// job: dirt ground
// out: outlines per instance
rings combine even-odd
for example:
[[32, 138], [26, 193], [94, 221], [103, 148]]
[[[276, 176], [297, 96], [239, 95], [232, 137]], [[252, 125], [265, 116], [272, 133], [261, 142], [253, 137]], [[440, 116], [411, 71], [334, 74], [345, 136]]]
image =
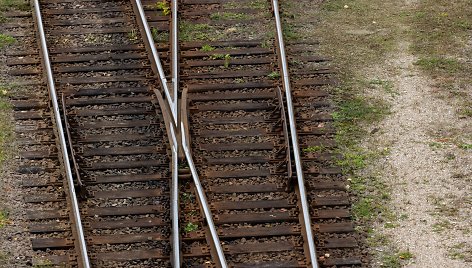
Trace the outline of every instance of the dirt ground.
[[380, 225], [376, 226], [378, 231], [389, 236], [398, 248], [410, 251], [413, 257], [405, 267], [472, 267], [470, 250], [472, 245], [471, 226], [472, 210], [471, 206], [472, 155], [469, 151], [459, 148], [453, 141], [458, 138], [466, 139], [461, 133], [472, 133], [472, 123], [470, 119], [464, 119], [457, 116], [454, 101], [441, 98], [433, 85], [431, 79], [422, 75], [413, 63], [417, 60], [408, 51], [409, 42], [399, 43], [399, 52], [388, 63], [390, 69], [397, 71], [397, 75], [390, 77], [394, 83], [397, 96], [391, 100], [391, 114], [377, 126], [378, 132], [366, 139], [365, 146], [388, 147], [390, 151], [389, 155], [370, 167], [370, 172], [378, 172], [392, 189], [390, 205], [393, 212], [402, 217], [393, 228], [385, 228]]
[[[430, 47], [421, 48], [417, 42], [426, 35], [439, 35], [438, 40], [431, 40], [447, 48], [448, 38], [441, 39], [440, 33], [416, 33], [418, 25], [411, 23], [435, 15], [447, 31], [448, 23], [453, 26], [464, 18], [452, 18], [450, 14], [463, 13], [458, 6], [438, 4], [437, 13], [429, 13], [427, 1], [327, 0], [323, 1], [301, 1], [297, 4], [286, 7], [295, 29], [305, 37], [320, 41], [320, 54], [333, 57], [333, 66], [339, 70], [342, 81], [336, 92], [348, 87], [349, 93], [366, 101], [366, 107], [355, 106], [355, 113], [374, 107], [374, 111], [386, 111], [380, 121], [364, 121], [362, 137], [355, 146], [357, 150], [348, 152], [361, 162], [351, 176], [353, 181], [357, 178], [377, 178], [375, 191], [366, 194], [365, 186], [352, 191], [362, 200], [366, 195], [370, 206], [363, 206], [363, 215], [359, 216], [359, 229], [366, 233], [366, 243], [372, 256], [370, 267], [472, 267], [472, 149], [472, 117], [462, 112], [469, 111], [472, 98], [472, 86], [454, 79], [464, 74], [454, 74], [455, 68], [447, 71], [448, 64], [439, 66], [446, 68], [447, 78], [459, 88], [452, 90], [440, 84], [445, 80], [441, 75], [433, 75], [420, 69], [420, 55], [435, 58]], [[470, 49], [472, 45], [472, 33], [468, 27], [468, 47], [457, 49], [463, 55], [455, 56], [455, 51], [439, 50], [446, 63], [471, 64]], [[374, 155], [370, 160], [359, 154]], [[361, 205], [354, 203], [353, 210]], [[470, 20], [470, 16], [465, 16], [465, 21]]]

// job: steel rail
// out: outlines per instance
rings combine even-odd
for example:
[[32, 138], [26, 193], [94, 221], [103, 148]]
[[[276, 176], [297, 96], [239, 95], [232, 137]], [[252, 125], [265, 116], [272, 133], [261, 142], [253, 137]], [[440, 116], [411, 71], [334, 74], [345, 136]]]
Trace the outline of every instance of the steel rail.
[[[172, 193], [171, 195], [173, 202], [171, 209], [172, 221], [173, 243], [174, 247], [180, 247], [179, 224], [178, 220], [179, 212], [179, 196], [178, 173], [178, 168], [179, 146], [176, 133], [178, 130], [179, 125], [178, 122], [179, 118], [178, 111], [178, 99], [179, 77], [179, 67], [178, 56], [179, 52], [178, 33], [178, 0], [172, 0], [172, 20], [171, 18], [172, 26], [171, 33], [172, 39], [171, 43], [172, 67], [173, 102], [174, 103], [170, 103], [175, 124], [170, 124], [173, 142], [174, 144], [172, 153], [173, 167], [173, 177], [171, 189]], [[174, 267], [181, 267], [181, 257], [180, 250], [173, 250], [173, 263]]]
[[279, 5], [277, 0], [272, 0], [274, 15], [276, 20], [277, 36], [278, 46], [280, 55], [280, 59], [282, 67], [282, 78], [286, 96], [286, 100], [288, 108], [287, 110], [289, 118], [291, 137], [292, 145], [295, 159], [297, 179], [301, 201], [304, 224], [306, 233], [309, 253], [312, 267], [317, 268], [319, 267], [317, 260], [313, 234], [311, 227], [311, 221], [308, 202], [306, 195], [306, 191], [304, 183], [303, 169], [301, 161], [296, 124], [292, 99], [290, 81], [284, 43], [282, 27], [279, 9]]
[[173, 169], [172, 171], [171, 194], [171, 207], [172, 229], [172, 243], [173, 251], [172, 255], [173, 263], [173, 267], [181, 267], [180, 241], [179, 218], [179, 196], [178, 173], [179, 166], [178, 157], [178, 150], [179, 146], [177, 136], [175, 132], [175, 127], [171, 122], [170, 128], [172, 139], [172, 165]]
[[212, 214], [207, 202], [207, 199], [203, 188], [199, 179], [198, 173], [193, 160], [190, 150], [190, 146], [187, 142], [187, 138], [184, 129], [184, 123], [181, 123], [182, 135], [182, 145], [188, 164], [190, 168], [194, 183], [197, 191], [198, 197], [202, 206], [204, 213], [210, 232], [217, 254], [220, 264], [222, 268], [226, 268], [228, 267], [220, 241], [218, 235], [216, 228], [214, 224]]
[[[166, 99], [171, 111], [171, 119], [170, 128], [172, 143], [172, 171], [171, 194], [171, 203], [172, 239], [172, 259], [174, 267], [181, 267], [180, 237], [179, 222], [179, 201], [178, 168], [178, 150], [179, 150], [177, 122], [178, 118], [178, 113], [177, 109], [178, 103], [178, 79], [173, 79], [173, 96], [170, 92], [167, 81], [158, 52], [155, 46], [148, 22], [145, 15], [144, 9], [140, 0], [135, 0], [136, 6], [138, 10], [140, 19], [146, 35], [145, 39], [149, 48], [151, 49], [152, 58], [157, 67], [160, 83], [166, 96]], [[178, 35], [178, 31], [177, 22], [173, 23], [172, 34], [172, 40], [175, 41]], [[173, 12], [172, 17], [177, 16], [177, 5], [173, 3], [172, 12]], [[173, 77], [178, 76], [178, 64], [177, 66], [177, 72], [173, 71]], [[173, 57], [177, 56], [178, 52], [172, 52]], [[178, 43], [176, 45], [172, 44], [172, 51]]]
[[171, 112], [173, 119], [173, 124], [177, 127], [177, 109], [173, 110], [177, 105], [177, 101], [174, 101], [174, 97], [177, 98], [177, 94], [172, 95], [168, 85], [168, 82], [158, 53], [154, 43], [150, 28], [145, 15], [144, 9], [142, 5], [141, 0], [135, 0], [137, 8], [139, 13], [139, 17], [142, 23], [146, 36], [147, 41], [149, 45], [153, 59], [157, 67], [158, 74], [160, 78], [160, 82], [165, 94], [168, 103], [171, 108]]
[[75, 227], [80, 251], [79, 252], [79, 257], [83, 268], [91, 268], [87, 251], [87, 247], [82, 225], [79, 207], [77, 197], [75, 191], [74, 182], [72, 174], [65, 136], [61, 118], [55, 85], [52, 72], [48, 49], [46, 41], [40, 8], [39, 4], [39, 0], [34, 0], [34, 8], [37, 21], [37, 25], [40, 39], [41, 49], [45, 70], [46, 70], [49, 93], [52, 104], [61, 150], [67, 181], [69, 193], [72, 205], [72, 211], [75, 223]]
[[175, 122], [177, 127], [179, 126], [178, 122], [178, 100], [179, 78], [179, 50], [178, 35], [179, 31], [178, 24], [179, 26], [178, 19], [178, 0], [172, 0], [172, 17], [171, 21], [172, 25], [171, 36], [172, 36], [171, 49], [172, 61], [171, 59], [172, 65], [172, 75], [173, 95], [174, 99], [172, 104], [173, 104], [172, 108]]

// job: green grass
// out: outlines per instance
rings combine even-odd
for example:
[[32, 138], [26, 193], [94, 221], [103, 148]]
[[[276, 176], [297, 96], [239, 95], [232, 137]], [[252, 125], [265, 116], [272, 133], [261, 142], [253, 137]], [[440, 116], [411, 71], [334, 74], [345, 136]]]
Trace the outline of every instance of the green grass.
[[31, 8], [29, 2], [30, 1], [18, 0], [0, 0], [0, 11], [6, 11], [10, 10], [15, 9], [23, 11], [29, 11]]
[[471, 249], [467, 247], [467, 243], [463, 242], [462, 242], [452, 246], [448, 251], [448, 257], [452, 259], [459, 260], [463, 260], [467, 258], [472, 259], [472, 249]]
[[217, 12], [219, 13], [214, 13], [210, 15], [210, 19], [215, 20], [244, 20], [249, 18], [250, 17], [246, 14], [242, 13], [224, 12]]
[[266, 76], [270, 79], [275, 80], [281, 77], [280, 75], [281, 74], [275, 71], [272, 72]]
[[421, 58], [414, 63], [422, 69], [431, 72], [440, 72], [440, 71], [453, 74], [454, 73], [460, 70], [461, 66], [461, 64], [458, 60], [454, 59], [449, 59], [442, 57], [424, 57], [426, 58]]
[[370, 86], [375, 88], [378, 87], [382, 88], [384, 91], [388, 93], [393, 95], [397, 95], [399, 93], [395, 91], [395, 88], [393, 82], [388, 80], [377, 79], [373, 79], [369, 81]]
[[167, 42], [169, 39], [169, 33], [167, 32], [159, 32], [157, 28], [151, 27], [151, 34], [154, 41], [155, 42]]
[[211, 32], [212, 28], [207, 24], [195, 24], [190, 22], [182, 21], [179, 26], [180, 27], [180, 31], [179, 36], [182, 41], [186, 41], [205, 40], [212, 39], [211, 36]]
[[189, 202], [193, 202], [194, 198], [195, 198], [193, 194], [184, 192], [184, 193], [181, 194], [181, 201], [185, 203]]
[[128, 33], [128, 39], [131, 41], [136, 41], [138, 38], [138, 34], [137, 30], [133, 29], [129, 32]]
[[8, 45], [12, 44], [17, 40], [13, 37], [8, 35], [2, 34], [0, 34], [0, 49], [1, 49]]
[[285, 22], [282, 24], [282, 28], [284, 40], [289, 41], [293, 41], [297, 40], [301, 38], [301, 35], [296, 31], [291, 23]]
[[376, 206], [371, 198], [362, 198], [352, 206], [352, 210], [354, 215], [357, 219], [371, 219], [374, 215], [376, 208]]
[[216, 49], [216, 48], [210, 45], [206, 44], [205, 45], [204, 44], [200, 50], [202, 51], [209, 52], [210, 52]]
[[460, 145], [459, 143], [459, 148], [466, 150], [471, 150], [472, 148], [472, 144], [462, 143]]
[[231, 55], [229, 54], [213, 54], [209, 56], [210, 59], [215, 60], [219, 60], [223, 59], [224, 61], [224, 66], [225, 68], [229, 67], [229, 66], [231, 59]]
[[411, 259], [414, 257], [412, 253], [408, 250], [392, 254], [391, 253], [387, 253], [387, 254], [383, 256], [382, 261], [381, 267], [392, 268], [399, 268], [403, 266], [401, 261], [406, 261]]
[[198, 230], [199, 228], [198, 224], [197, 224], [190, 222], [186, 224], [184, 228], [184, 231], [188, 233], [188, 232], [192, 232]]
[[349, 154], [359, 153], [355, 145], [364, 137], [365, 131], [364, 126], [382, 120], [389, 112], [389, 108], [387, 104], [381, 101], [367, 98], [359, 96], [354, 93], [358, 90], [348, 85], [337, 89], [338, 93], [337, 107], [337, 111], [332, 113], [335, 125], [337, 129], [336, 140], [340, 147]]
[[436, 142], [431, 142], [428, 144], [433, 150], [437, 149], [441, 149], [445, 147], [444, 146], [442, 143]]
[[[388, 54], [393, 52], [397, 49], [396, 45], [398, 40], [401, 40], [402, 29], [397, 25], [404, 20], [400, 15], [401, 11], [395, 1], [365, 0], [352, 0], [348, 1], [338, 0], [323, 1], [319, 14], [320, 26], [316, 27], [314, 32], [324, 45], [320, 47], [322, 52], [327, 55], [333, 56], [338, 66], [341, 66], [343, 72], [354, 72], [358, 69], [361, 70], [366, 66], [382, 63], [382, 59], [386, 58]], [[346, 4], [349, 8], [343, 8]]]
[[14, 88], [13, 86], [4, 84], [0, 84], [0, 164], [9, 157], [10, 151], [9, 153], [8, 147], [11, 141], [13, 134], [12, 125], [10, 117], [10, 113], [12, 108], [10, 103], [8, 102], [7, 97]]
[[269, 6], [267, 1], [261, 0], [255, 0], [250, 2], [245, 6], [241, 6], [241, 3], [237, 1], [229, 2], [225, 3], [223, 6], [225, 9], [238, 8], [244, 7], [247, 8], [261, 9], [265, 9]]
[[1, 210], [0, 211], [0, 228], [2, 228], [9, 223], [9, 218], [8, 220], [9, 213], [7, 211]]
[[433, 232], [440, 233], [446, 230], [452, 226], [450, 222], [447, 220], [442, 220], [442, 221], [435, 223], [432, 225], [433, 229]]
[[44, 261], [40, 261], [34, 265], [32, 266], [35, 268], [48, 268], [55, 267], [55, 265], [49, 260], [42, 260]]
[[459, 99], [460, 102], [458, 112], [459, 117], [471, 117], [470, 103], [462, 100], [472, 82], [472, 59], [471, 61], [472, 50], [468, 44], [470, 41], [470, 34], [472, 30], [472, 11], [469, 0], [459, 0], [455, 1], [439, 0], [425, 0], [418, 3], [418, 7], [408, 16], [408, 21], [411, 25], [411, 30], [410, 35], [412, 39], [411, 52], [419, 58], [416, 64], [424, 73], [434, 78], [437, 86], [453, 98]]
[[166, 0], [162, 0], [155, 3], [152, 7], [157, 10], [161, 10], [163, 15], [166, 16], [170, 14], [171, 13], [171, 9], [169, 4]]

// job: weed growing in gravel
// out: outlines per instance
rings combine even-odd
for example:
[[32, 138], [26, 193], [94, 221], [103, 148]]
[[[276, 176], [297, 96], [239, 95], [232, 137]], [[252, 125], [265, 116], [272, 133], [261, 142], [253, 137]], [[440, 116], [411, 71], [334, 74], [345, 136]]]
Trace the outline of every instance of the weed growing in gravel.
[[461, 67], [461, 63], [459, 62], [455, 59], [451, 59], [440, 57], [428, 57], [426, 58], [421, 58], [417, 61], [414, 64], [418, 66], [424, 70], [432, 72], [434, 71], [437, 72], [442, 71], [448, 73], [454, 73], [458, 71]]
[[382, 263], [381, 267], [395, 268], [399, 268], [402, 267], [401, 260], [405, 261], [409, 260], [413, 258], [413, 254], [407, 250], [408, 251], [404, 251], [397, 253], [384, 255], [382, 259]]
[[284, 40], [289, 41], [294, 41], [300, 39], [300, 34], [297, 33], [294, 29], [292, 25], [288, 23], [284, 23], [282, 26], [282, 28]]
[[459, 143], [459, 148], [466, 150], [468, 150], [472, 149], [472, 144], [462, 143], [460, 145]]
[[462, 108], [459, 109], [459, 113], [460, 117], [464, 118], [471, 117], [472, 117], [472, 102], [465, 102], [465, 103]]
[[217, 12], [219, 13], [214, 13], [210, 15], [210, 19], [215, 20], [242, 20], [250, 18], [247, 15], [243, 13], [224, 12]]
[[195, 24], [191, 22], [183, 21], [179, 24], [180, 31], [179, 36], [182, 41], [183, 41], [205, 40], [210, 39], [212, 29], [209, 24]]
[[440, 233], [447, 229], [451, 227], [451, 223], [447, 220], [443, 220], [440, 222], [438, 222], [432, 225], [433, 229], [433, 232]]
[[376, 79], [374, 79], [368, 82], [372, 86], [377, 86], [381, 87], [384, 91], [392, 95], [395, 95], [399, 93], [394, 90], [394, 86], [392, 82], [388, 80]]
[[406, 251], [402, 251], [397, 254], [400, 259], [404, 260], [408, 260], [413, 258], [413, 254], [408, 250]]
[[154, 41], [155, 42], [167, 42], [169, 39], [169, 34], [166, 32], [159, 32], [157, 28], [151, 27], [151, 34]]
[[29, 1], [21, 0], [1, 0], [0, 3], [0, 11], [7, 11], [13, 9], [15, 9], [23, 11], [29, 11], [31, 7], [30, 6]]
[[128, 38], [130, 41], [134, 41], [138, 40], [138, 34], [137, 30], [133, 29], [128, 33]]
[[437, 142], [431, 142], [428, 144], [433, 150], [438, 149], [440, 149], [444, 147], [445, 146], [441, 143]]
[[209, 57], [209, 58], [213, 60], [222, 59], [224, 59], [224, 66], [225, 68], [229, 67], [230, 62], [231, 58], [231, 55], [229, 54], [214, 54]]
[[191, 222], [190, 222], [186, 224], [184, 228], [185, 232], [192, 232], [198, 230], [199, 226], [198, 225]]
[[47, 268], [54, 267], [54, 264], [49, 260], [44, 260], [32, 266], [35, 268]]
[[224, 59], [224, 67], [227, 68], [228, 68], [231, 60], [231, 58], [230, 54], [225, 54]]
[[470, 258], [471, 257], [472, 259], [472, 250], [468, 249], [467, 251], [467, 245], [465, 242], [461, 242], [452, 246], [448, 251], [448, 256], [452, 259], [464, 260], [467, 256], [466, 257], [467, 252]]
[[[248, 3], [245, 3], [248, 8], [261, 9], [266, 9], [268, 6], [268, 2], [263, 0], [255, 0], [257, 1], [252, 1]], [[223, 5], [224, 8], [226, 9], [239, 8], [241, 7], [241, 3], [237, 1], [233, 1], [235, 2], [228, 2]]]
[[0, 34], [0, 49], [2, 49], [2, 48], [15, 42], [17, 40], [13, 37], [5, 34]]
[[12, 129], [12, 125], [9, 118], [11, 109], [11, 105], [5, 97], [10, 94], [9, 92], [14, 88], [12, 85], [0, 84], [0, 163], [8, 157], [8, 153], [10, 150], [6, 147], [10, 144], [10, 140], [12, 137], [13, 132]]
[[182, 202], [192, 202], [194, 200], [194, 196], [193, 194], [184, 192], [183, 194], [182, 192], [181, 198]]
[[225, 55], [226, 54], [213, 54], [209, 56], [210, 59], [215, 60], [220, 59], [224, 59]]
[[6, 265], [8, 257], [8, 254], [2, 251], [0, 251], [0, 267], [7, 267], [4, 265]]
[[1, 210], [0, 213], [0, 228], [1, 228], [8, 224], [9, 222], [8, 218], [9, 214], [7, 211]]
[[210, 45], [206, 44], [205, 45], [204, 44], [200, 50], [206, 52], [210, 52], [216, 49], [216, 48]]
[[159, 1], [155, 3], [152, 7], [157, 10], [162, 10], [162, 14], [165, 16], [169, 15], [171, 13], [171, 9], [168, 2], [165, 0], [161, 1]]
[[267, 75], [268, 78], [274, 80], [280, 78], [280, 74], [278, 72], [274, 71]]

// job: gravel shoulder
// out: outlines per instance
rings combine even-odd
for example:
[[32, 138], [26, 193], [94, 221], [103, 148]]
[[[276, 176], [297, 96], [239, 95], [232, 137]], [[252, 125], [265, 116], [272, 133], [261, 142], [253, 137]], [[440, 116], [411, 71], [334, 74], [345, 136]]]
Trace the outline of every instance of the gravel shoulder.
[[472, 156], [469, 150], [462, 149], [455, 141], [459, 139], [465, 142], [467, 137], [463, 134], [472, 132], [471, 120], [457, 117], [454, 100], [439, 98], [438, 89], [432, 85], [432, 79], [422, 75], [414, 64], [417, 59], [408, 52], [409, 42], [401, 42], [397, 53], [388, 63], [388, 68], [396, 71], [396, 75], [389, 77], [395, 84], [397, 96], [390, 100], [391, 113], [376, 127], [380, 130], [365, 141], [365, 147], [388, 147], [391, 153], [369, 168], [370, 172], [378, 172], [392, 190], [390, 203], [391, 209], [400, 219], [393, 228], [386, 228], [377, 224], [376, 229], [389, 237], [398, 248], [410, 251], [414, 256], [405, 267], [472, 267], [470, 251], [472, 243], [470, 220], [472, 216], [471, 202]]

